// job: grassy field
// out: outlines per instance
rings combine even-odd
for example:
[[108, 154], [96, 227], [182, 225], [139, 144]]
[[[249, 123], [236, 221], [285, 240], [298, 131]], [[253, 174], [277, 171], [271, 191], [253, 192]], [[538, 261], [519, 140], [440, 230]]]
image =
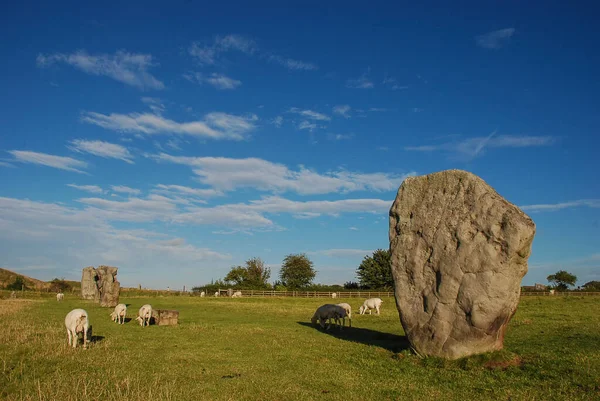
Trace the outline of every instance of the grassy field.
[[[129, 304], [128, 317], [134, 317], [141, 304], [150, 303], [156, 308], [171, 308], [180, 310], [180, 325], [141, 327], [133, 320], [121, 326], [110, 321], [108, 310], [68, 295], [64, 303], [57, 303], [54, 299], [0, 300], [0, 399], [17, 400], [153, 400], [294, 400], [299, 399], [340, 400], [480, 400], [484, 399], [515, 400], [581, 400], [600, 399], [600, 297], [533, 297], [523, 299], [507, 333], [504, 352], [452, 361], [433, 358], [420, 359], [409, 352], [392, 298], [385, 299], [381, 316], [354, 316], [352, 329], [320, 331], [308, 324], [316, 307], [327, 301], [316, 299], [235, 299], [182, 297], [122, 298], [121, 302]], [[87, 310], [93, 327], [94, 342], [88, 350], [67, 348], [64, 321], [65, 314], [78, 306]], [[347, 299], [356, 311], [360, 302]]]

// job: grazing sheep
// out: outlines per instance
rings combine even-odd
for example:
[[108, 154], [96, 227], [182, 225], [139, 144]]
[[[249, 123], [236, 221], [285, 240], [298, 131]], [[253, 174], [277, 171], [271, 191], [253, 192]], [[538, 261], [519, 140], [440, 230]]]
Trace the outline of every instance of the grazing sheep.
[[336, 294], [335, 292], [331, 294], [332, 298], [337, 298], [337, 292]]
[[89, 324], [88, 316], [86, 311], [82, 309], [75, 309], [68, 313], [65, 319], [65, 324], [68, 336], [68, 345], [76, 348], [79, 334], [83, 332], [83, 349], [87, 348], [88, 336], [91, 338], [91, 327]]
[[62, 293], [57, 293], [56, 298], [58, 302], [59, 300], [59, 302], [64, 300], [64, 294]]
[[235, 298], [242, 297], [242, 292], [240, 291], [236, 291], [236, 292], [232, 294], [232, 298]]
[[136, 319], [140, 324], [140, 326], [150, 325], [150, 320], [152, 316], [152, 306], [148, 304], [144, 304], [139, 310], [138, 315]]
[[214, 296], [217, 297], [219, 297], [219, 292], [217, 292], [219, 291], [215, 292]]
[[[352, 314], [351, 305], [350, 305], [347, 303], [340, 303], [336, 305], [339, 306], [343, 308], [346, 312], [347, 317], [348, 315], [349, 321], [349, 327], [353, 327], [351, 326], [352, 322]], [[345, 318], [343, 318], [343, 326], [345, 323]]]
[[366, 300], [365, 300], [363, 304], [359, 309], [359, 314], [363, 315], [368, 309], [370, 315], [371, 313], [372, 315], [372, 309], [375, 309], [378, 316], [380, 313], [380, 308], [383, 301], [379, 298], [371, 298]]
[[325, 323], [327, 323], [327, 330], [329, 330], [331, 325], [331, 319], [334, 319], [335, 324], [339, 326], [341, 331], [343, 326], [340, 323], [340, 319], [344, 319], [346, 316], [346, 311], [344, 308], [337, 305], [329, 304], [325, 304], [316, 309], [315, 313], [311, 319], [312, 324], [316, 324], [318, 321], [321, 328], [325, 328]]
[[125, 304], [118, 304], [110, 315], [112, 321], [116, 321], [120, 324], [124, 324], [125, 322], [126, 310], [127, 308]]
[[205, 293], [203, 290], [200, 294], [200, 297], [205, 297]]

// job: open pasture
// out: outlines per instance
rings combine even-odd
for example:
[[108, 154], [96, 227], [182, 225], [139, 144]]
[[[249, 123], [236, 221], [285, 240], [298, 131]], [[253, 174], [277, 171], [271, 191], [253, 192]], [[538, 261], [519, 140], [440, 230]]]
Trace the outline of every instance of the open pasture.
[[[63, 303], [49, 298], [34, 299], [0, 300], [0, 399], [17, 400], [152, 400], [293, 400], [297, 399], [352, 400], [422, 399], [467, 400], [497, 399], [502, 400], [581, 400], [600, 399], [600, 297], [524, 297], [508, 329], [504, 351], [451, 362], [434, 358], [421, 359], [410, 352], [399, 321], [393, 298], [384, 298], [381, 316], [357, 315], [363, 300], [342, 298], [334, 300], [294, 298], [276, 299], [257, 298], [249, 299], [183, 297], [121, 298], [121, 302], [128, 304], [127, 323], [120, 326], [109, 319], [111, 310], [67, 295]], [[310, 319], [317, 306], [327, 303], [348, 302], [353, 306], [353, 327], [325, 332], [310, 325]], [[87, 350], [67, 348], [64, 320], [66, 314], [77, 306], [86, 309], [93, 327], [93, 342]], [[156, 308], [180, 310], [179, 325], [140, 327], [135, 320], [138, 308], [147, 302]]]

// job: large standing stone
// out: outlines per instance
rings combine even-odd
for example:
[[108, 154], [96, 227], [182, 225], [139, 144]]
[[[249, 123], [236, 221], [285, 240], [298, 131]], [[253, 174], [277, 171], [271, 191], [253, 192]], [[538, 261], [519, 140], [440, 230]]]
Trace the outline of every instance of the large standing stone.
[[419, 354], [455, 359], [469, 355], [501, 349], [508, 322], [516, 311], [520, 295], [520, 283], [527, 270], [527, 262], [535, 232], [535, 223], [517, 207], [507, 201], [480, 178], [466, 171], [448, 170], [424, 176], [407, 178], [401, 186], [390, 211], [390, 227], [389, 232], [392, 272], [394, 280], [396, 302], [402, 325], [413, 348]]
[[96, 270], [99, 278], [98, 282], [98, 286], [100, 294], [100, 305], [103, 307], [115, 307], [119, 303], [120, 283], [116, 280], [117, 268], [108, 266], [99, 266]]
[[98, 289], [97, 280], [98, 282], [98, 276], [95, 268], [90, 266], [83, 269], [82, 271], [81, 290], [81, 294], [83, 299], [93, 300], [96, 302], [100, 302], [100, 293]]
[[120, 283], [116, 280], [117, 268], [108, 266], [100, 266], [96, 269], [92, 267], [87, 267], [83, 269], [81, 287], [82, 298], [93, 300], [105, 307], [114, 307], [119, 303]]

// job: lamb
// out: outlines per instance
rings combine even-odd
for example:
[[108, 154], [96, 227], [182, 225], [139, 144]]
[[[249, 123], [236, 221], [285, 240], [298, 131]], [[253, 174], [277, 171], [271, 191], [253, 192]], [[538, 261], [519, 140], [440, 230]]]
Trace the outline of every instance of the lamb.
[[[315, 313], [311, 319], [312, 324], [315, 324], [319, 321], [321, 328], [325, 328], [325, 323], [328, 322], [327, 329], [329, 331], [331, 324], [331, 319], [334, 319], [335, 323], [339, 326], [341, 331], [343, 326], [339, 324], [340, 319], [346, 318], [346, 310], [342, 307], [337, 305], [331, 304], [325, 304], [316, 309]], [[345, 320], [342, 321], [345, 322]]]
[[[350, 305], [347, 303], [340, 303], [335, 305], [342, 307], [346, 312], [347, 317], [348, 315], [349, 321], [349, 327], [353, 327], [351, 326], [352, 322], [352, 316], [351, 305]], [[343, 326], [345, 323], [345, 318], [343, 318]]]
[[331, 294], [332, 298], [337, 298], [337, 292], [336, 294], [335, 292]]
[[242, 297], [242, 292], [240, 291], [236, 291], [236, 292], [232, 294], [232, 298], [235, 298]]
[[124, 324], [125, 323], [125, 319], [127, 306], [124, 304], [118, 304], [110, 315], [112, 321], [116, 321], [120, 324]]
[[140, 324], [140, 326], [150, 325], [150, 320], [152, 316], [152, 306], [148, 304], [144, 304], [139, 310], [138, 315], [136, 319]]
[[62, 293], [57, 293], [56, 298], [58, 302], [59, 300], [59, 302], [64, 300], [64, 294]]
[[380, 308], [383, 301], [379, 298], [372, 298], [365, 300], [363, 304], [359, 309], [359, 314], [362, 315], [368, 310], [371, 315], [374, 308], [379, 316], [380, 312]]
[[200, 297], [205, 297], [205, 293], [203, 290], [200, 294]]
[[68, 313], [65, 319], [65, 324], [68, 336], [68, 345], [76, 348], [78, 340], [78, 334], [83, 333], [83, 349], [87, 348], [88, 336], [91, 338], [91, 326], [89, 323], [87, 312], [82, 309], [75, 309]]

